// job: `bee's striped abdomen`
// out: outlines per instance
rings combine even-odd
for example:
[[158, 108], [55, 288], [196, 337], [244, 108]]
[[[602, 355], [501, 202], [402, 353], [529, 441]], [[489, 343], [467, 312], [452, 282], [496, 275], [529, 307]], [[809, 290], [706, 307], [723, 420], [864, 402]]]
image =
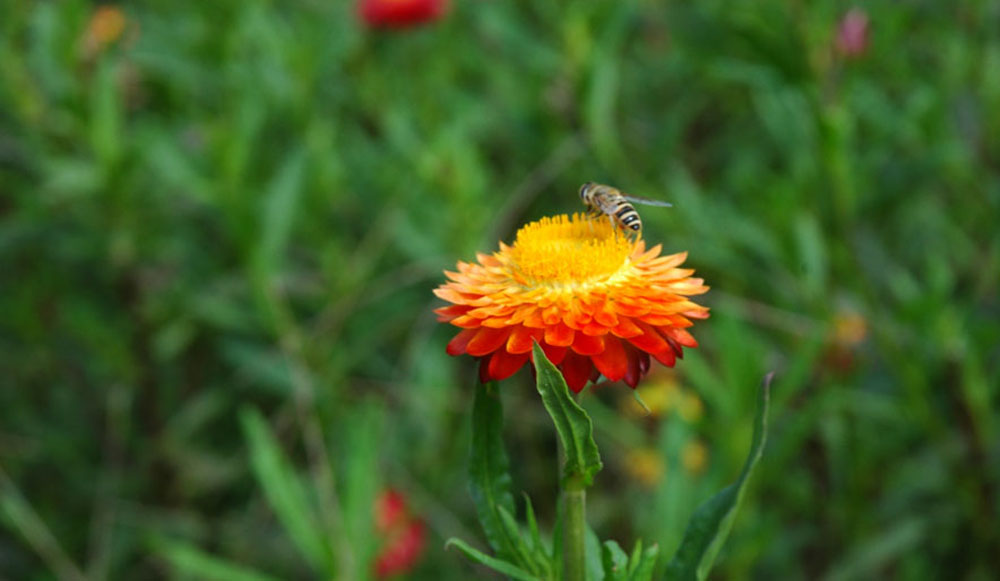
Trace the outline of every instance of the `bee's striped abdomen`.
[[632, 205], [624, 201], [620, 201], [619, 209], [615, 212], [615, 216], [620, 224], [625, 228], [635, 231], [639, 231], [641, 228], [641, 221], [638, 213]]

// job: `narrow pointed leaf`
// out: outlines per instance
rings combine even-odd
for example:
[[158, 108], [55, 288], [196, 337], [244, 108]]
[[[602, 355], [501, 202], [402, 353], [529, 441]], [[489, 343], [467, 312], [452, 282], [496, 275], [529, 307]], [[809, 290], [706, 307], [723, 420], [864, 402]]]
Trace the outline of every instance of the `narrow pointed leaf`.
[[331, 554], [327, 550], [328, 540], [313, 516], [317, 513], [301, 481], [271, 433], [266, 421], [257, 410], [248, 408], [243, 410], [240, 417], [249, 449], [251, 463], [254, 473], [278, 519], [302, 554], [316, 571], [333, 571]]
[[604, 542], [602, 549], [602, 558], [605, 574], [606, 581], [626, 581], [628, 578], [628, 572], [629, 558], [615, 540], [609, 540]]
[[477, 386], [473, 408], [472, 427], [472, 451], [469, 470], [470, 488], [478, 517], [490, 545], [499, 557], [513, 560], [516, 550], [516, 540], [508, 535], [498, 509], [502, 508], [510, 514], [514, 513], [515, 509], [511, 486], [511, 478], [508, 471], [508, 460], [502, 440], [502, 424], [503, 420], [502, 405], [496, 390], [496, 382]]
[[490, 568], [511, 578], [521, 581], [538, 581], [537, 577], [526, 571], [507, 561], [489, 556], [470, 546], [460, 539], [452, 538], [446, 542], [445, 549], [454, 546], [460, 550], [470, 559]]
[[526, 492], [524, 495], [526, 517], [530, 539], [529, 546], [532, 552], [533, 560], [540, 564], [544, 564], [545, 577], [551, 577], [553, 570], [552, 557], [546, 546], [545, 542], [541, 536], [532, 504]]
[[597, 446], [593, 438], [592, 420], [573, 398], [561, 373], [546, 357], [539, 345], [534, 343], [534, 358], [537, 374], [537, 389], [542, 397], [543, 403], [553, 420], [566, 456], [563, 478], [577, 476], [581, 478], [585, 486], [592, 485], [593, 477], [602, 467]]
[[238, 564], [204, 552], [200, 549], [194, 546], [179, 542], [157, 541], [155, 550], [169, 562], [175, 575], [211, 581], [277, 581], [277, 578], [247, 568]]
[[690, 520], [680, 547], [668, 565], [666, 579], [684, 581], [705, 579], [732, 526], [736, 513], [745, 491], [745, 487], [750, 475], [761, 457], [766, 438], [770, 383], [774, 373], [769, 373], [764, 379], [760, 391], [754, 425], [754, 432], [749, 454], [738, 480], [724, 489], [699, 507]]
[[586, 528], [585, 541], [586, 577], [588, 581], [604, 581], [605, 575], [602, 559], [602, 552], [600, 539], [589, 526]]
[[629, 568], [628, 581], [649, 581], [652, 577], [658, 556], [659, 552], [659, 546], [654, 544], [643, 551], [641, 549], [641, 541], [637, 545], [629, 564]]

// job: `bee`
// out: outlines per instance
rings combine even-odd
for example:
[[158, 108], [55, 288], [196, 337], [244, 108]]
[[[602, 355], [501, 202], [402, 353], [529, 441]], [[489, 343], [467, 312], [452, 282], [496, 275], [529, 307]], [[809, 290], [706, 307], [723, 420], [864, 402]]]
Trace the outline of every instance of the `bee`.
[[638, 237], [641, 232], [642, 222], [632, 203], [658, 206], [671, 207], [670, 203], [662, 201], [630, 196], [613, 187], [592, 182], [587, 182], [581, 186], [579, 193], [581, 199], [588, 209], [588, 213], [596, 216], [607, 215], [613, 226], [617, 226], [623, 231], [634, 235]]

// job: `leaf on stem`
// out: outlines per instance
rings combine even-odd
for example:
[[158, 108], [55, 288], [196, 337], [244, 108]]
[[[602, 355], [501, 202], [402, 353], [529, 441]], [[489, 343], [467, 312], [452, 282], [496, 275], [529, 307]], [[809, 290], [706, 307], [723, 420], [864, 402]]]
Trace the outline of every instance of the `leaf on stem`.
[[749, 477], [762, 455], [766, 439], [770, 384], [774, 373], [765, 375], [760, 391], [754, 425], [754, 432], [749, 454], [738, 480], [721, 491], [699, 507], [690, 520], [680, 547], [668, 565], [665, 578], [669, 580], [701, 580], [705, 579], [732, 526]]
[[468, 558], [488, 567], [509, 577], [521, 581], [538, 581], [537, 577], [509, 562], [489, 556], [470, 546], [460, 539], [454, 538], [450, 538], [446, 543], [445, 548], [456, 547], [464, 553]]
[[536, 386], [542, 397], [543, 402], [554, 423], [565, 453], [566, 459], [563, 476], [564, 479], [579, 477], [585, 486], [591, 486], [594, 476], [602, 467], [598, 449], [593, 437], [592, 421], [586, 412], [573, 398], [561, 373], [546, 357], [542, 350], [536, 342], [533, 347], [537, 379]]
[[516, 541], [510, 537], [498, 510], [503, 509], [514, 515], [515, 507], [511, 490], [512, 480], [508, 471], [509, 464], [502, 440], [502, 405], [496, 390], [496, 382], [477, 386], [473, 408], [472, 427], [472, 451], [469, 470], [470, 488], [477, 514], [490, 545], [501, 558], [513, 558], [516, 553]]

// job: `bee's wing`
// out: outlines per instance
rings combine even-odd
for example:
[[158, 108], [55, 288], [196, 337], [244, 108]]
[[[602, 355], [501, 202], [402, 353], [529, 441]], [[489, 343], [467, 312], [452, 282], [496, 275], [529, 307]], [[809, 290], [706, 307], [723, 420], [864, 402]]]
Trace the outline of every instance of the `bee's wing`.
[[668, 207], [672, 207], [671, 203], [664, 201], [640, 197], [629, 195], [622, 195], [625, 199], [633, 203], [641, 204], [646, 205]]

